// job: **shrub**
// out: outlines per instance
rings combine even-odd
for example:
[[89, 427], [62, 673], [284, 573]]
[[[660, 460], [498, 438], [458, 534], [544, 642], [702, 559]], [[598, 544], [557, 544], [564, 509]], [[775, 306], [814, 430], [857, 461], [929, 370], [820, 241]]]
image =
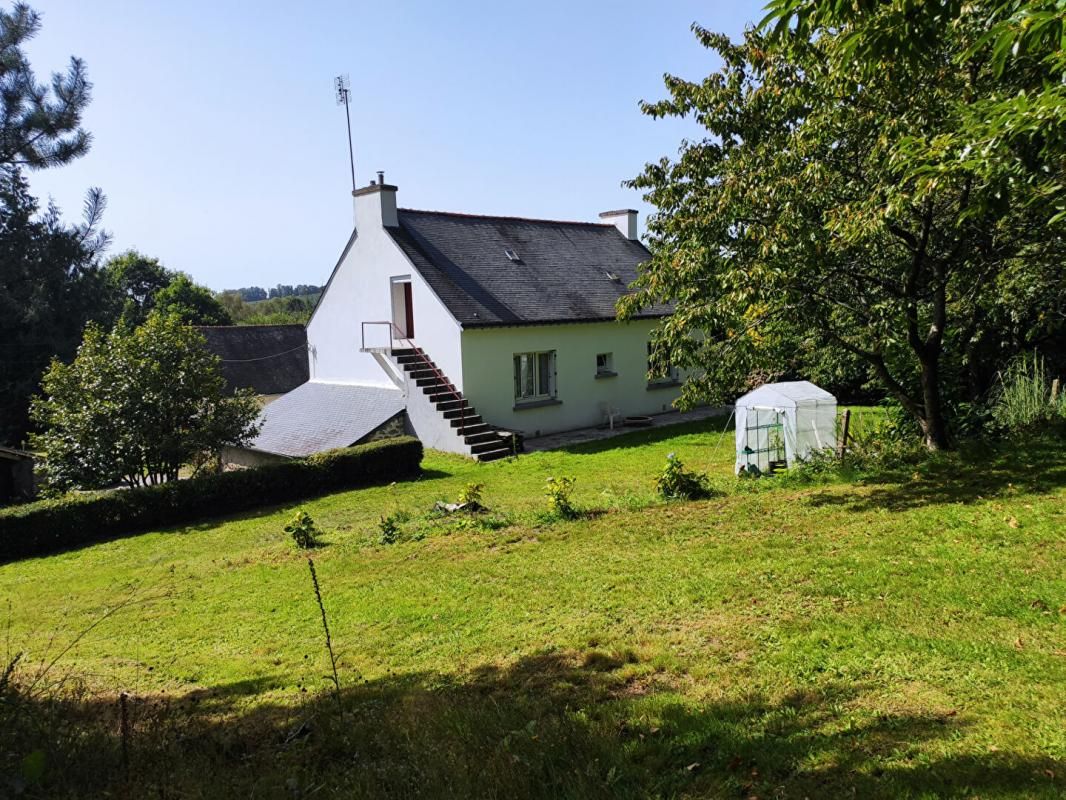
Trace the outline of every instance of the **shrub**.
[[667, 455], [667, 463], [663, 471], [655, 479], [655, 485], [659, 494], [666, 499], [684, 499], [689, 500], [709, 497], [712, 494], [707, 475], [686, 470], [682, 462], [673, 452]]
[[576, 477], [565, 477], [557, 478], [553, 476], [547, 479], [545, 496], [548, 502], [548, 511], [551, 515], [566, 519], [574, 519], [577, 515], [577, 511], [572, 504], [571, 499], [576, 481]]
[[475, 511], [485, 510], [485, 508], [482, 503], [482, 495], [485, 484], [479, 483], [467, 483], [460, 492], [457, 501], [458, 504], [466, 507], [466, 510]]
[[284, 529], [292, 538], [295, 545], [300, 549], [312, 549], [318, 545], [317, 535], [318, 531], [312, 518], [306, 510], [300, 509]]
[[252, 469], [233, 471], [143, 488], [67, 496], [13, 507], [0, 511], [0, 559], [7, 560], [32, 556], [148, 530], [301, 499], [343, 489], [349, 489], [413, 477], [419, 473], [423, 449], [419, 440], [408, 437], [379, 441]]

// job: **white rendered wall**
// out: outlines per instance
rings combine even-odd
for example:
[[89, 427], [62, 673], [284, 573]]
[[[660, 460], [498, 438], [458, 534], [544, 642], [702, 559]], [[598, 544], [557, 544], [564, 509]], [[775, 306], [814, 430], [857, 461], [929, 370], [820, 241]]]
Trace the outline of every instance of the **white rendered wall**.
[[[389, 192], [377, 192], [355, 198], [356, 240], [335, 273], [307, 327], [311, 381], [391, 385], [390, 379], [370, 353], [361, 353], [361, 321], [392, 321], [393, 309], [391, 277], [410, 276], [415, 324], [415, 343], [421, 346], [455, 384], [461, 388], [460, 326], [440, 302], [382, 225], [382, 195], [388, 198]], [[369, 344], [385, 344], [386, 330], [383, 326], [368, 326]]]
[[[486, 422], [506, 429], [517, 430], [531, 436], [601, 424], [604, 420], [603, 405], [608, 404], [625, 415], [652, 414], [670, 410], [681, 389], [676, 385], [650, 388], [647, 379], [647, 344], [656, 321], [641, 320], [628, 323], [617, 322], [469, 329], [462, 332], [462, 345], [464, 393]], [[515, 409], [513, 357], [516, 353], [556, 350], [557, 398], [561, 404]], [[596, 378], [596, 354], [613, 353], [614, 377]]]

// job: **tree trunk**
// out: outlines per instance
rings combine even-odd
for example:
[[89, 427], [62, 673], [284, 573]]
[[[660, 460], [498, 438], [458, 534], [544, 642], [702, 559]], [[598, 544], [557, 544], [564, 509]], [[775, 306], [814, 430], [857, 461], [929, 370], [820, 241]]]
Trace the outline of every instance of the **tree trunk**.
[[950, 448], [950, 444], [943, 412], [939, 376], [939, 353], [921, 360], [921, 377], [923, 412], [921, 423], [925, 445], [929, 450], [936, 451]]

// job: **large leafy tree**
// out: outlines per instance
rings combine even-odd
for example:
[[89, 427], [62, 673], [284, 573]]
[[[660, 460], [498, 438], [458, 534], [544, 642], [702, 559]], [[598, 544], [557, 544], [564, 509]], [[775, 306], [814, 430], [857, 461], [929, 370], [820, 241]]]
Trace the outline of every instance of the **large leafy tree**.
[[[922, 60], [884, 59], [875, 70], [864, 71], [851, 64], [852, 39], [833, 26], [766, 33], [750, 29], [740, 43], [696, 27], [699, 40], [722, 57], [723, 69], [698, 83], [667, 76], [668, 99], [644, 106], [650, 116], [692, 116], [708, 131], [704, 140], [685, 142], [677, 159], [652, 163], [633, 182], [658, 209], [648, 223], [653, 256], [620, 309], [623, 316], [652, 301], [673, 300], [677, 309], [657, 331], [658, 353], [697, 372], [684, 391], [688, 401], [731, 393], [751, 370], [776, 362], [798, 337], [860, 358], [877, 382], [917, 420], [931, 449], [949, 444], [947, 410], [953, 400], [972, 399], [988, 381], [987, 366], [1056, 333], [1048, 315], [1061, 292], [1062, 232], [1056, 227], [1054, 203], [1036, 181], [1019, 180], [1016, 159], [938, 169], [910, 155], [942, 146], [968, 124], [967, 105], [999, 94], [1007, 77], [997, 73], [991, 55], [974, 50], [986, 31], [979, 19], [963, 19], [929, 44]], [[1050, 150], [1027, 154], [1061, 179], [1063, 164]], [[888, 4], [872, 4], [871, 14], [889, 13]]]
[[42, 380], [42, 395], [34, 399], [32, 413], [43, 432], [33, 437], [34, 445], [46, 452], [45, 476], [53, 488], [97, 488], [120, 482], [132, 487], [177, 479], [182, 465], [207, 463], [207, 456], [217, 454], [224, 445], [245, 445], [258, 431], [259, 404], [250, 390], [227, 393], [218, 357], [208, 352], [203, 336], [176, 317], [153, 312], [142, 326], [135, 328], [120, 323], [110, 333], [90, 324], [74, 361], [67, 365], [55, 359]]
[[127, 324], [135, 326], [143, 323], [151, 311], [158, 309], [166, 314], [176, 315], [189, 325], [227, 325], [232, 323], [229, 311], [209, 289], [194, 283], [188, 275], [168, 269], [157, 259], [145, 255], [135, 250], [130, 250], [109, 259], [104, 268], [110, 283], [121, 300], [121, 318]]
[[155, 295], [155, 306], [161, 313], [176, 316], [189, 325], [229, 325], [233, 323], [230, 313], [216, 296], [207, 288], [193, 282], [190, 277], [182, 273], [177, 273], [167, 287]]

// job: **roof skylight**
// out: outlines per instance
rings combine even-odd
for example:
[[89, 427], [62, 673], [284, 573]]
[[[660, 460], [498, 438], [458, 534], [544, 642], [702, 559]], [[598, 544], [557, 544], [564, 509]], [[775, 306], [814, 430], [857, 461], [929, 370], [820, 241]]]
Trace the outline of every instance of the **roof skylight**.
[[505, 254], [510, 261], [514, 262], [518, 262], [521, 260], [518, 254], [515, 249], [511, 248], [505, 248]]

